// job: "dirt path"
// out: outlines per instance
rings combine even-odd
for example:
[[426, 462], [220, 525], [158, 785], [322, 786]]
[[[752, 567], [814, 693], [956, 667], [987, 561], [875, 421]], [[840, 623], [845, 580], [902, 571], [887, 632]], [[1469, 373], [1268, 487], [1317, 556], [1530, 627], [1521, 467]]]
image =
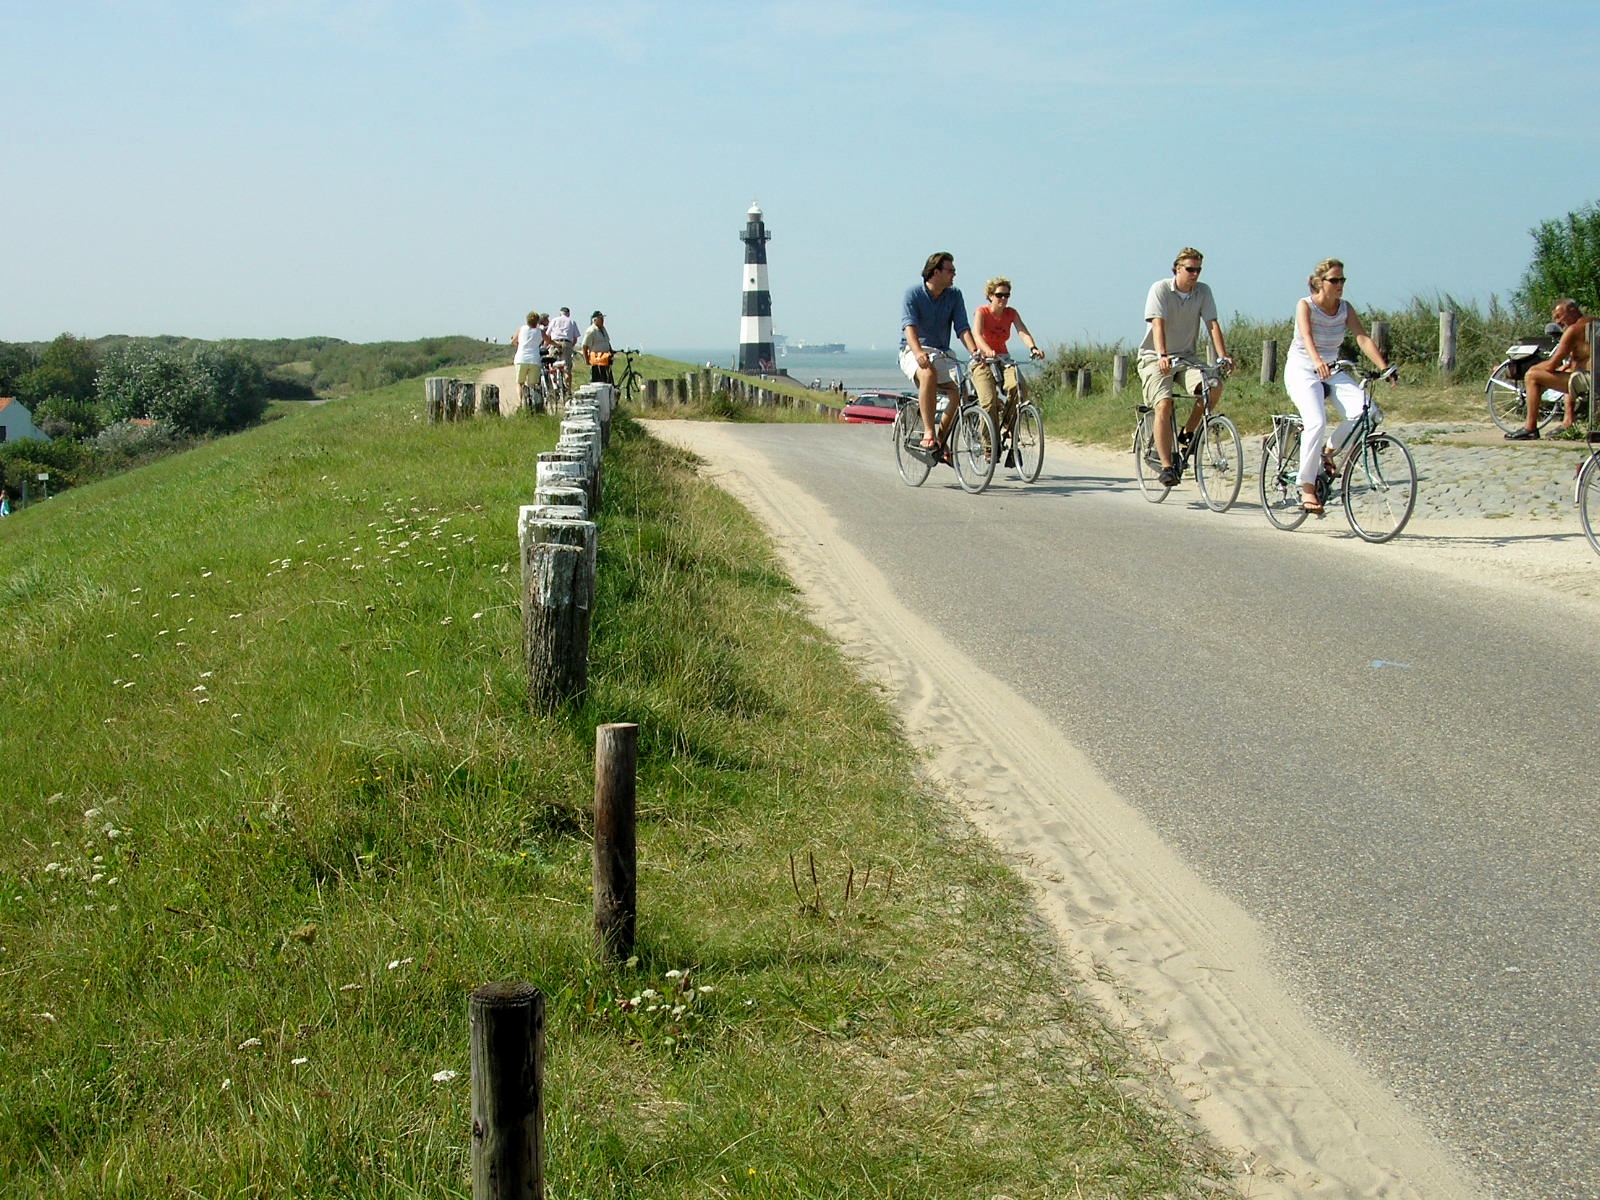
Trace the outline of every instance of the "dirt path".
[[[1244, 912], [1206, 887], [1040, 713], [959, 653], [939, 632], [899, 605], [882, 574], [840, 538], [825, 509], [720, 424], [646, 422], [653, 435], [691, 448], [709, 462], [705, 473], [745, 504], [771, 532], [821, 623], [894, 698], [911, 739], [929, 753], [929, 772], [1012, 859], [1078, 964], [1086, 985], [1114, 1019], [1138, 1033], [1168, 1067], [1175, 1101], [1191, 1110], [1237, 1159], [1240, 1189], [1251, 1197], [1468, 1197], [1480, 1194], [1457, 1161], [1362, 1067], [1316, 1032], [1268, 969], [1258, 931]], [[1584, 542], [1554, 538], [1552, 523], [1494, 521], [1448, 523], [1450, 540], [1423, 526], [1383, 552], [1453, 578], [1593, 607], [1600, 570]], [[1314, 533], [1332, 554], [1373, 550], [1351, 539]], [[1074, 459], [1106, 452], [1073, 450]]]

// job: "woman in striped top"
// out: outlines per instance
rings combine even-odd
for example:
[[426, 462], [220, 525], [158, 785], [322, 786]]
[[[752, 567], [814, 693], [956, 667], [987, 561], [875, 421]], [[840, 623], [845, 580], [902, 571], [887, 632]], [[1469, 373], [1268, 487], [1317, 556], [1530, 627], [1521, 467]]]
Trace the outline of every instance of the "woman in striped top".
[[1285, 364], [1284, 385], [1304, 421], [1298, 479], [1303, 493], [1302, 508], [1317, 515], [1324, 509], [1316, 493], [1315, 481], [1327, 457], [1332, 470], [1324, 397], [1331, 399], [1343, 418], [1331, 438], [1335, 453], [1341, 448], [1365, 405], [1363, 388], [1347, 371], [1332, 372], [1329, 364], [1341, 357], [1340, 348], [1347, 334], [1354, 336], [1359, 347], [1381, 371], [1388, 366], [1353, 307], [1342, 297], [1346, 279], [1343, 262], [1330, 258], [1319, 262], [1307, 282], [1311, 294], [1297, 303], [1294, 335]]

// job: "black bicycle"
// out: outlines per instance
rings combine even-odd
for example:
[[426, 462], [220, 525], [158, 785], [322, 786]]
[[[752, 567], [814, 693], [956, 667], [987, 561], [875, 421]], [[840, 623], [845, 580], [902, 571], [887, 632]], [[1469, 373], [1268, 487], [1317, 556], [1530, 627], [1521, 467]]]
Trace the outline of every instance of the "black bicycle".
[[631, 404], [635, 397], [639, 388], [638, 378], [634, 370], [633, 363], [634, 356], [642, 352], [637, 348], [616, 350], [615, 354], [623, 356], [623, 367], [619, 377], [614, 380], [613, 385], [616, 389], [618, 402]]
[[930, 351], [932, 359], [954, 365], [959, 390], [958, 409], [940, 446], [922, 447], [923, 430], [918, 400], [913, 396], [900, 401], [892, 430], [897, 468], [904, 482], [911, 487], [921, 486], [937, 463], [947, 463], [954, 468], [961, 489], [976, 495], [987, 488], [995, 471], [998, 436], [993, 419], [979, 404], [970, 376], [960, 362], [946, 351]]
[[[1175, 356], [1171, 359], [1174, 374], [1185, 368], [1197, 369], [1202, 376], [1201, 394], [1194, 405], [1202, 414], [1193, 434], [1184, 434], [1178, 423], [1179, 396], [1174, 395], [1170, 420], [1174, 463], [1181, 477], [1192, 467], [1204, 503], [1214, 512], [1226, 512], [1236, 500], [1243, 482], [1243, 441], [1232, 419], [1213, 410], [1215, 394], [1233, 365], [1226, 359], [1211, 365]], [[1132, 442], [1137, 476], [1144, 497], [1154, 504], [1165, 500], [1172, 486], [1161, 482], [1162, 465], [1155, 442], [1156, 414], [1154, 407], [1140, 403]]]
[[1025, 380], [1019, 367], [1009, 355], [999, 355], [986, 361], [1003, 404], [997, 448], [997, 465], [1013, 470], [1023, 482], [1031, 483], [1037, 479], [1042, 469], [1045, 438], [1042, 411], [1027, 397]]
[[[1393, 366], [1382, 372], [1358, 372], [1366, 402], [1341, 453], [1346, 455], [1341, 468], [1336, 454], [1327, 454], [1314, 487], [1322, 505], [1342, 504], [1352, 531], [1370, 543], [1384, 543], [1398, 535], [1408, 522], [1415, 506], [1418, 478], [1413, 457], [1405, 444], [1393, 435], [1377, 431], [1383, 416], [1372, 395], [1374, 381], [1393, 378], [1397, 370]], [[1263, 441], [1258, 495], [1269, 523], [1285, 531], [1298, 528], [1308, 516], [1298, 478], [1303, 425], [1299, 414], [1273, 415], [1273, 431]], [[1345, 359], [1328, 364], [1332, 375], [1345, 370], [1356, 374], [1357, 364]]]

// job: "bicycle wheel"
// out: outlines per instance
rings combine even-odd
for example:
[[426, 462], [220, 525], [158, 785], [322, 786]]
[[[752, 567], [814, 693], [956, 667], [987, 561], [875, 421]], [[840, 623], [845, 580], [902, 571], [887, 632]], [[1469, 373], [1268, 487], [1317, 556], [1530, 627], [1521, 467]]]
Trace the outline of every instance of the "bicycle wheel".
[[921, 486], [931, 471], [931, 458], [925, 454], [920, 454], [912, 447], [920, 444], [922, 433], [922, 421], [915, 405], [901, 405], [892, 428], [895, 450], [896, 465], [903, 482], [912, 487]]
[[1412, 513], [1417, 494], [1417, 476], [1413, 458], [1404, 443], [1389, 434], [1379, 433], [1369, 437], [1352, 452], [1343, 472], [1342, 490], [1347, 519], [1353, 531], [1367, 542], [1382, 543], [1393, 538], [1403, 529]]
[[1227, 511], [1236, 500], [1242, 484], [1243, 470], [1243, 444], [1238, 431], [1231, 419], [1223, 415], [1210, 415], [1204, 421], [1198, 432], [1201, 441], [1194, 454], [1194, 466], [1196, 481], [1202, 496], [1210, 509], [1218, 513]]
[[1145, 499], [1153, 503], [1161, 503], [1167, 496], [1171, 488], [1162, 485], [1159, 478], [1161, 470], [1159, 456], [1153, 441], [1154, 412], [1141, 412], [1134, 434], [1133, 449], [1138, 481]]
[[1018, 408], [1013, 432], [1012, 447], [1014, 469], [1021, 481], [1031, 483], [1037, 479], [1042, 469], [1045, 438], [1041, 411], [1033, 403], [1025, 402]]
[[1579, 474], [1576, 489], [1576, 500], [1582, 526], [1590, 545], [1596, 552], [1600, 554], [1600, 452], [1590, 453]]
[[1276, 425], [1274, 432], [1264, 437], [1258, 487], [1258, 495], [1267, 520], [1277, 528], [1288, 531], [1298, 528], [1308, 515], [1301, 506], [1301, 490], [1297, 481], [1300, 438], [1300, 426], [1296, 424]]
[[969, 493], [978, 494], [985, 490], [991, 481], [995, 467], [995, 449], [998, 437], [992, 417], [981, 408], [974, 405], [966, 405], [960, 410], [951, 431], [949, 453], [961, 487]]
[[1486, 400], [1489, 415], [1494, 424], [1509, 434], [1524, 427], [1526, 418], [1526, 397], [1521, 384], [1511, 378], [1511, 364], [1508, 360], [1498, 365], [1491, 374], [1486, 384]]

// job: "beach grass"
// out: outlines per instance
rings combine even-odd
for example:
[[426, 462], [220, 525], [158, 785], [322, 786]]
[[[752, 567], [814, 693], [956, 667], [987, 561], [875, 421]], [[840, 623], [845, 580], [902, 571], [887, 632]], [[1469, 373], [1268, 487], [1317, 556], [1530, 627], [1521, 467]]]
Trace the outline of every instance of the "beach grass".
[[[555, 442], [554, 417], [427, 425], [418, 379], [316, 407], [57, 497], [0, 523], [6, 782], [0, 801], [0, 1175], [8, 1195], [64, 1197], [461, 1197], [471, 1193], [467, 996], [481, 982], [520, 978], [545, 992], [548, 1020], [546, 1115], [552, 1197], [1158, 1197], [1211, 1195], [1225, 1174], [1218, 1155], [1165, 1102], [1160, 1070], [1082, 998], [1003, 859], [923, 782], [885, 702], [816, 626], [749, 515], [697, 476], [694, 461], [620, 419], [608, 455], [589, 697], [553, 715], [527, 711], [519, 642], [516, 511], [531, 496], [535, 455]], [[639, 723], [640, 934], [636, 961], [608, 968], [592, 955], [589, 827], [595, 725]]]

